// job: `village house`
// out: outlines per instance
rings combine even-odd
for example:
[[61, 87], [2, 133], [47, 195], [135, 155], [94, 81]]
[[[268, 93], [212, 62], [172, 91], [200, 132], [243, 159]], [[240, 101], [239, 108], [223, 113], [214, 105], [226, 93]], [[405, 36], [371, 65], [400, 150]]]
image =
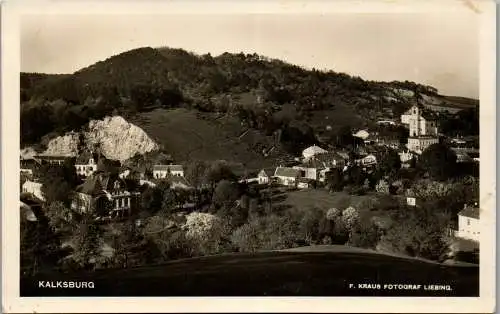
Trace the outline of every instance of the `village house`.
[[178, 189], [188, 190], [193, 188], [186, 178], [182, 176], [176, 176], [172, 175], [168, 177], [167, 176], [167, 180], [170, 184], [170, 188], [175, 190]]
[[408, 150], [405, 150], [398, 153], [398, 154], [400, 158], [401, 163], [407, 163], [411, 161], [415, 156], [416, 155], [412, 152]]
[[302, 154], [303, 158], [305, 161], [309, 160], [313, 158], [317, 155], [320, 154], [325, 153], [328, 151], [324, 149], [315, 145], [313, 145], [303, 150]]
[[33, 195], [39, 199], [43, 201], [45, 201], [45, 199], [43, 193], [41, 189], [42, 187], [42, 183], [35, 181], [27, 180], [23, 183], [22, 188], [22, 192], [25, 193], [29, 193]]
[[157, 179], [160, 179], [165, 178], [168, 176], [177, 176], [184, 177], [184, 173], [183, 166], [181, 165], [154, 165], [153, 168], [153, 177]]
[[324, 182], [326, 177], [326, 173], [330, 171], [333, 168], [343, 169], [346, 165], [346, 161], [344, 157], [335, 152], [328, 152], [324, 153], [317, 154], [314, 158], [304, 162], [300, 165], [292, 167], [301, 171], [301, 177], [306, 179], [315, 181]]
[[434, 144], [439, 143], [437, 123], [437, 119], [435, 114], [421, 105], [419, 104], [413, 106], [404, 114], [401, 117], [401, 122], [409, 125], [409, 135], [407, 147], [410, 150], [420, 154], [428, 147]]
[[300, 170], [287, 167], [277, 167], [274, 176], [279, 184], [287, 186], [291, 186], [296, 187], [298, 179], [301, 177], [301, 172]]
[[353, 134], [354, 137], [357, 137], [365, 141], [366, 140], [370, 137], [370, 133], [368, 131], [364, 130], [360, 130]]
[[258, 174], [257, 179], [258, 177], [258, 183], [261, 184], [268, 184], [272, 182], [272, 179], [274, 175], [275, 169], [265, 168], [267, 169], [262, 169]]
[[36, 171], [39, 166], [38, 162], [34, 159], [21, 159], [20, 162], [20, 173], [23, 174], [30, 176], [33, 176], [35, 171]]
[[326, 153], [320, 154], [315, 157], [315, 162], [320, 165], [326, 168], [343, 168], [346, 164], [346, 160], [350, 157], [343, 155], [342, 155], [338, 152], [328, 152]]
[[315, 181], [319, 179], [319, 174], [318, 167], [314, 167], [314, 166], [309, 167], [306, 165], [302, 165], [298, 166], [291, 167], [300, 171], [300, 178], [304, 178], [310, 180], [315, 180]]
[[96, 171], [97, 171], [98, 167], [97, 165], [99, 157], [95, 154], [90, 151], [85, 151], [85, 152], [78, 156], [75, 162], [75, 168], [77, 175], [85, 177], [87, 177], [91, 175]]
[[377, 164], [377, 160], [376, 156], [372, 154], [368, 154], [362, 158], [358, 159], [356, 162], [360, 165], [365, 167], [374, 166]]
[[297, 188], [302, 189], [306, 189], [312, 186], [313, 185], [313, 181], [309, 179], [302, 177], [297, 180]]
[[75, 192], [75, 196], [71, 205], [72, 209], [80, 213], [90, 213], [100, 217], [116, 218], [125, 217], [133, 213], [138, 208], [139, 204], [140, 193], [132, 190], [127, 186], [126, 181], [101, 171], [96, 171], [86, 179], [84, 183], [76, 188]]
[[388, 147], [395, 149], [398, 149], [400, 146], [400, 141], [398, 138], [386, 136], [378, 136], [374, 138], [374, 142], [376, 145]]
[[480, 236], [480, 225], [479, 208], [476, 203], [474, 206], [468, 205], [464, 205], [464, 209], [458, 213], [458, 229], [455, 235], [460, 238], [471, 240], [479, 242]]

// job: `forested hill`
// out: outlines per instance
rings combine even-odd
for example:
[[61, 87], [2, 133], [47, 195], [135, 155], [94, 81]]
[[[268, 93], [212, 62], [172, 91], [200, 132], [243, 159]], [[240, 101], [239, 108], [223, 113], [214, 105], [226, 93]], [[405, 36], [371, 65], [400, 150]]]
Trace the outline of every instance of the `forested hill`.
[[39, 122], [22, 130], [22, 140], [26, 143], [39, 141], [40, 136], [54, 131], [59, 132], [77, 128], [85, 124], [90, 119], [98, 119], [113, 112], [127, 116], [160, 108], [172, 108], [181, 107], [198, 110], [202, 112], [223, 113], [236, 116], [258, 129], [274, 129], [283, 122], [296, 119], [307, 122], [314, 129], [325, 129], [314, 115], [319, 113], [321, 117], [327, 116], [329, 110], [334, 117], [328, 122], [335, 128], [345, 126], [358, 127], [376, 119], [396, 117], [404, 111], [414, 99], [414, 92], [425, 101], [438, 106], [457, 106], [462, 108], [478, 106], [476, 100], [440, 96], [435, 88], [410, 82], [374, 82], [340, 73], [309, 70], [280, 61], [253, 54], [235, 54], [225, 53], [216, 57], [209, 55], [196, 55], [180, 49], [146, 47], [132, 50], [109, 58], [71, 74], [63, 75], [49, 75], [29, 73], [21, 73], [22, 118], [26, 123], [36, 116]]

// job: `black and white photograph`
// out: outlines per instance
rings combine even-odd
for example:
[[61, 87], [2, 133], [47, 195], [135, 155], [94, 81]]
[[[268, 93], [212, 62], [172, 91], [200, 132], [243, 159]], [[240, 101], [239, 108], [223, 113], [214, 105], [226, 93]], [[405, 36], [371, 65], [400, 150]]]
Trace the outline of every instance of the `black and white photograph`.
[[[395, 297], [426, 305], [422, 296], [442, 301], [476, 299], [476, 307], [462, 310], [493, 310], [494, 280], [495, 274], [495, 72], [495, 51], [490, 55], [485, 25], [495, 25], [494, 1], [445, 1], [435, 6], [409, 1], [354, 6], [342, 1], [336, 11], [333, 5], [280, 4], [237, 6], [197, 4], [172, 12], [159, 3], [140, 6], [140, 1], [89, 5], [52, 2], [23, 10], [24, 6], [3, 6], [2, 15], [14, 12], [19, 48], [10, 48], [20, 65], [3, 66], [11, 62], [2, 51], [2, 81], [10, 80], [9, 101], [2, 99], [2, 170], [3, 206], [3, 256], [14, 255], [7, 273], [15, 283], [8, 292], [24, 300], [69, 300], [82, 296], [89, 308], [96, 297], [141, 301], [146, 296], [167, 301], [172, 297], [215, 298], [258, 297], [260, 301], [278, 297], [331, 298], [352, 297], [352, 307]], [[10, 39], [2, 26], [2, 40]]]

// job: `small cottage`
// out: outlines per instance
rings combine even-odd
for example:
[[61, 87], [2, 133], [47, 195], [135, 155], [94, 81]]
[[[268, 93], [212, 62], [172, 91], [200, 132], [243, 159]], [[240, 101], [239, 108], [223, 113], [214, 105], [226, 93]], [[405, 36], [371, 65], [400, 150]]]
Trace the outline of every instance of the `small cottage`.
[[304, 178], [310, 180], [318, 180], [319, 176], [319, 172], [317, 167], [313, 166], [303, 165], [299, 166], [295, 166], [291, 168], [296, 169], [300, 171], [300, 178]]
[[33, 195], [39, 199], [43, 201], [45, 201], [44, 195], [43, 194], [41, 190], [42, 186], [42, 183], [35, 181], [27, 180], [23, 183], [22, 188], [22, 192], [25, 193], [29, 193]]
[[301, 174], [300, 170], [286, 167], [277, 167], [274, 176], [279, 184], [281, 184], [285, 186], [291, 186], [295, 187], [297, 184], [298, 179], [299, 179]]
[[272, 179], [274, 175], [275, 169], [266, 168], [268, 169], [263, 169], [259, 172], [257, 177], [258, 179], [258, 183], [261, 184], [268, 184], [272, 182]]
[[465, 205], [463, 210], [458, 213], [458, 230], [456, 234], [457, 237], [471, 240], [479, 242], [480, 237], [479, 208], [476, 203], [475, 206]]

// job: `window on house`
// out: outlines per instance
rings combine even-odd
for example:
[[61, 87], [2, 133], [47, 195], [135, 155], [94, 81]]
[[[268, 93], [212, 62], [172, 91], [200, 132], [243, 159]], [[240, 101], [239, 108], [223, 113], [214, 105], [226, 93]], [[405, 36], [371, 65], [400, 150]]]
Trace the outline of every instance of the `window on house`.
[[469, 227], [470, 223], [470, 219], [467, 219], [467, 224]]

